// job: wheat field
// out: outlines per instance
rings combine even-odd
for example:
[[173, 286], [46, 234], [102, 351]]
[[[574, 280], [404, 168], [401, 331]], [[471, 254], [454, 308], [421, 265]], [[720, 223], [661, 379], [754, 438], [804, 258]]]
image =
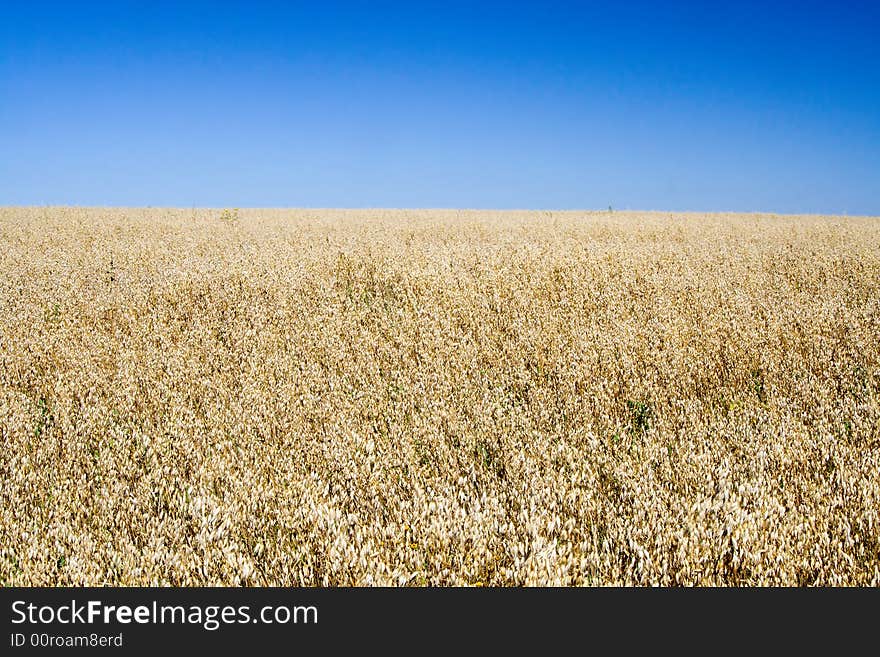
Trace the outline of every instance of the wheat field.
[[5, 585], [880, 585], [880, 218], [611, 212], [563, 212], [93, 209], [0, 208], [0, 499], [0, 581]]

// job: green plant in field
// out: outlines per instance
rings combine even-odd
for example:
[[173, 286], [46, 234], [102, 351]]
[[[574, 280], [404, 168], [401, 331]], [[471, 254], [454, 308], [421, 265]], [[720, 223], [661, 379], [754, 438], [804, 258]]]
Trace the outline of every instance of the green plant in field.
[[505, 466], [498, 449], [487, 441], [483, 440], [478, 440], [474, 446], [473, 453], [475, 458], [487, 471], [491, 472], [501, 479], [505, 476]]
[[33, 432], [33, 436], [39, 439], [54, 420], [49, 403], [46, 397], [41, 396], [38, 401], [37, 406], [37, 415], [36, 424]]
[[239, 219], [239, 211], [238, 207], [233, 209], [224, 209], [220, 216], [220, 220], [227, 223], [236, 223]]
[[61, 315], [61, 311], [59, 303], [53, 303], [51, 307], [47, 309], [45, 313], [44, 320], [48, 323], [52, 323], [56, 322], [60, 319]]
[[650, 427], [653, 412], [649, 402], [642, 400], [636, 400], [628, 399], [626, 403], [629, 416], [630, 426], [631, 431], [635, 434], [643, 434], [647, 432]]
[[766, 391], [764, 373], [761, 368], [753, 368], [750, 373], [750, 378], [751, 388], [761, 403], [766, 403]]

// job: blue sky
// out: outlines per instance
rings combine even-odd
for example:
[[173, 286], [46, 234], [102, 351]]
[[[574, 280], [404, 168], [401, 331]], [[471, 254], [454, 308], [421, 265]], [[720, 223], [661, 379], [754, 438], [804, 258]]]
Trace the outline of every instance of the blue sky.
[[880, 2], [857, 2], [607, 3], [381, 2], [339, 3], [245, 2], [0, 2], [0, 203], [209, 207], [372, 207], [597, 208], [880, 214]]

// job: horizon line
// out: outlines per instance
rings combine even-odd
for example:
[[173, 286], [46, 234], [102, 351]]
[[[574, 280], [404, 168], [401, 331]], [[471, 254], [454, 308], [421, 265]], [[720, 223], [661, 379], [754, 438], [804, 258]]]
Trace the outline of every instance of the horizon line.
[[322, 211], [377, 211], [400, 212], [412, 211], [429, 212], [483, 212], [506, 213], [526, 212], [541, 213], [579, 213], [602, 214], [627, 213], [640, 214], [662, 214], [667, 213], [701, 215], [758, 215], [795, 217], [806, 216], [840, 217], [855, 218], [859, 217], [876, 218], [880, 215], [841, 212], [835, 213], [811, 212], [780, 212], [768, 210], [699, 210], [615, 208], [611, 206], [604, 208], [552, 208], [546, 207], [526, 208], [414, 206], [406, 207], [378, 206], [275, 206], [230, 205], [206, 206], [196, 205], [183, 206], [177, 205], [115, 205], [67, 204], [1, 204], [0, 209], [63, 209], [106, 210], [222, 210]]

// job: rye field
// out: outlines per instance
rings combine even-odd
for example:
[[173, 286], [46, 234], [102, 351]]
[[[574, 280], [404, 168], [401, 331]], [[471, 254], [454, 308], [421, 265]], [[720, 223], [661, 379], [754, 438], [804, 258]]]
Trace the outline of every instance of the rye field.
[[880, 585], [880, 218], [611, 212], [560, 212], [118, 209], [0, 208], [0, 582], [5, 585]]

